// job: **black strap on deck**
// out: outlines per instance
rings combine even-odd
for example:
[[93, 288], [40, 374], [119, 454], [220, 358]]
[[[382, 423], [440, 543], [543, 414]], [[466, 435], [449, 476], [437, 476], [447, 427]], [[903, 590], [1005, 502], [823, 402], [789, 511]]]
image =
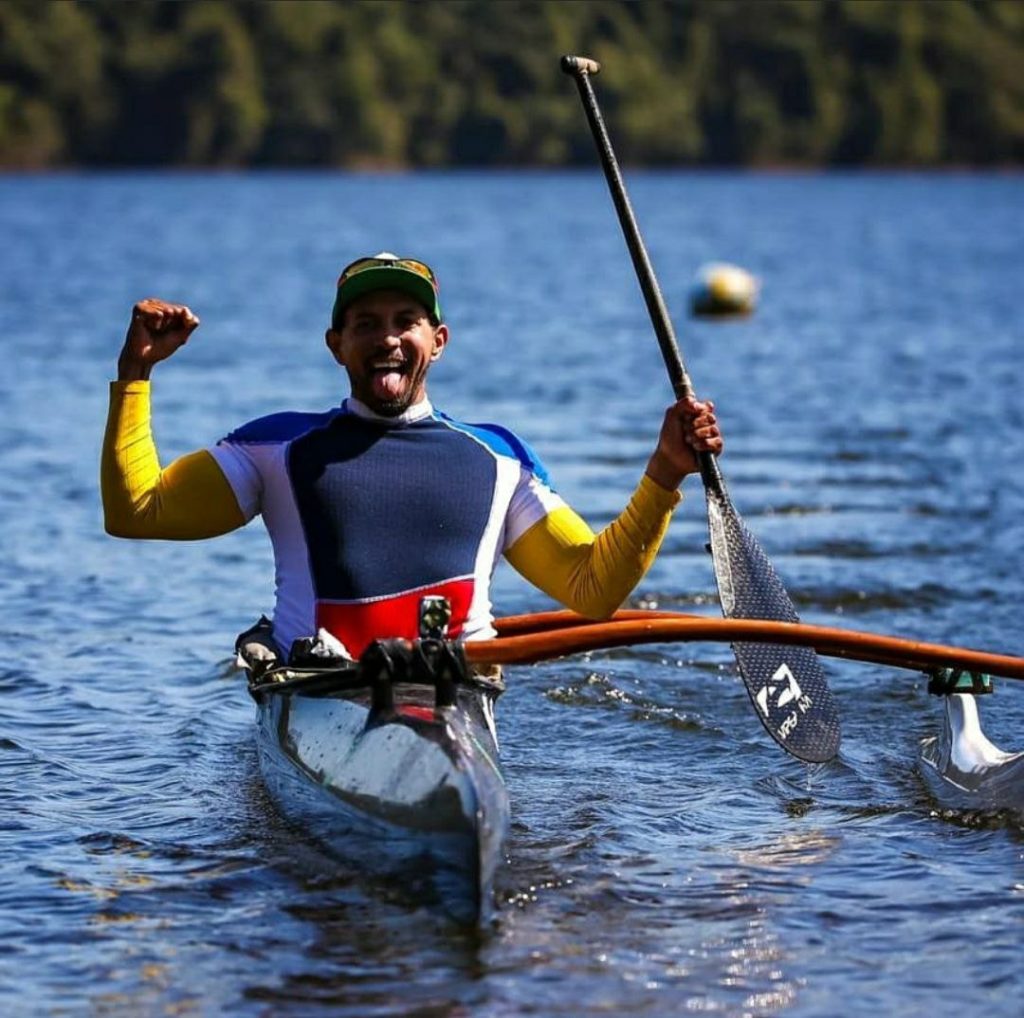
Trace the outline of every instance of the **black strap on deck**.
[[400, 684], [421, 685], [435, 688], [437, 707], [455, 706], [457, 687], [461, 685], [485, 689], [497, 695], [504, 691], [504, 683], [499, 674], [485, 676], [474, 672], [467, 663], [461, 642], [430, 638], [417, 640], [391, 639], [374, 641], [357, 660], [335, 659], [332, 663], [303, 665], [283, 664], [259, 673], [249, 672], [249, 692], [257, 701], [267, 694], [300, 693], [305, 696], [329, 696], [334, 694], [370, 690], [374, 710], [392, 710], [394, 705], [393, 686]]

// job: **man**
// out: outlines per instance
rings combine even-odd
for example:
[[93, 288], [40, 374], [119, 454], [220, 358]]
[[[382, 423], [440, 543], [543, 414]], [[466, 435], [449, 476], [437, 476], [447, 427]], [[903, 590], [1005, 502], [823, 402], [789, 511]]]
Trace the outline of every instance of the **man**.
[[272, 637], [285, 657], [295, 641], [325, 629], [356, 657], [375, 638], [417, 635], [419, 599], [430, 593], [447, 597], [452, 607], [450, 635], [470, 639], [493, 635], [489, 584], [500, 554], [538, 588], [581, 614], [604, 618], [622, 603], [653, 561], [675, 506], [682, 477], [697, 470], [697, 451], [721, 452], [722, 442], [712, 404], [684, 399], [668, 409], [645, 474], [624, 512], [598, 535], [554, 492], [534, 452], [514, 434], [493, 424], [463, 424], [434, 409], [427, 396], [426, 377], [448, 342], [435, 275], [426, 264], [385, 253], [351, 263], [340, 276], [326, 345], [350, 378], [351, 397], [324, 413], [280, 413], [252, 421], [205, 451], [189, 454], [161, 470], [150, 429], [149, 378], [153, 365], [177, 352], [200, 322], [188, 307], [150, 298], [135, 305], [113, 385], [101, 470], [106, 529], [116, 537], [196, 539], [227, 533], [261, 513], [273, 543], [277, 582]]

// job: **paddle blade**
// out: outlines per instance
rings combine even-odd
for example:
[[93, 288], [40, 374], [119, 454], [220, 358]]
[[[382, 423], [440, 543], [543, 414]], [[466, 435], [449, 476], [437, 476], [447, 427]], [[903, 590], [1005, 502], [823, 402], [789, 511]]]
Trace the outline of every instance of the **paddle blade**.
[[[839, 714], [817, 655], [810, 648], [756, 643], [737, 643], [732, 645], [743, 680], [759, 717], [772, 738], [789, 753], [806, 762], [825, 762], [837, 756], [840, 740]], [[763, 550], [736, 513], [723, 486], [706, 488], [711, 550], [724, 615], [729, 618], [800, 622], [795, 607]]]

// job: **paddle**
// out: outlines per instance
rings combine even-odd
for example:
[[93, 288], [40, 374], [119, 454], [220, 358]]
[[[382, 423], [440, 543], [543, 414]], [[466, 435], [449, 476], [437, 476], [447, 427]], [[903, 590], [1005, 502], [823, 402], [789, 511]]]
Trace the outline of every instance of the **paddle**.
[[[835, 703], [815, 652], [807, 647], [786, 647], [776, 644], [737, 642], [731, 644], [746, 688], [768, 733], [789, 753], [807, 762], [825, 762], [837, 755], [840, 739], [839, 721]], [[763, 550], [741, 520], [731, 502], [715, 457], [703, 452], [698, 460], [706, 495], [712, 557], [723, 613], [729, 618], [774, 620], [793, 623], [800, 621], [791, 600]], [[575, 80], [646, 304], [677, 399], [694, 396], [694, 388], [683, 362], [675, 335], [624, 186], [624, 182], [589, 77], [601, 69], [596, 61], [583, 57], [563, 56], [561, 68]]]

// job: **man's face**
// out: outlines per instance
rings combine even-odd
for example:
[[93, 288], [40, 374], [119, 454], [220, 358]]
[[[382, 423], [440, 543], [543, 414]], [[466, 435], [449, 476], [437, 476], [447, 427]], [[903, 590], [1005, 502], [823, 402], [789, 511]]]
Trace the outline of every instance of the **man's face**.
[[326, 335], [327, 344], [337, 361], [346, 369], [354, 396], [378, 414], [395, 417], [425, 397], [425, 381], [430, 364], [440, 356], [449, 336], [446, 325], [432, 326], [425, 308], [413, 298], [398, 291], [373, 291], [357, 299], [346, 309], [341, 330], [329, 329]]

